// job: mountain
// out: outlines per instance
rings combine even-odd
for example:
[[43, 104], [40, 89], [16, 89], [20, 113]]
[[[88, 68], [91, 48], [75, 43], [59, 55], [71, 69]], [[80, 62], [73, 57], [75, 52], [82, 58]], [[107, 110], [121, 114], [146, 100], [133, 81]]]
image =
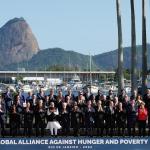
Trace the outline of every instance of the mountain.
[[[66, 67], [66, 66], [71, 68], [73, 71], [75, 68], [79, 68], [81, 70], [85, 69], [89, 69], [90, 58], [88, 55], [84, 55], [73, 51], [66, 51], [60, 48], [50, 48], [52, 49], [41, 50], [28, 61], [24, 61], [19, 63], [18, 65], [17, 63], [10, 65], [4, 67], [8, 70], [17, 70], [17, 67], [21, 68], [25, 68], [28, 70], [44, 70], [53, 66], [57, 65]], [[95, 63], [92, 60], [92, 68], [95, 69], [96, 67]]]
[[38, 42], [37, 41], [31, 30], [31, 29], [27, 23], [23, 18], [14, 18], [6, 23], [3, 27], [0, 28], [0, 67], [14, 63], [18, 63], [24, 60], [31, 59], [33, 55], [35, 55], [39, 50]]
[[[0, 59], [0, 70], [16, 70], [19, 68], [24, 68], [27, 70], [45, 70], [49, 69], [50, 70], [56, 66], [61, 66], [62, 71], [63, 70], [67, 68], [65, 67], [71, 68], [69, 69], [74, 70], [77, 68], [80, 70], [89, 70], [90, 62], [90, 57], [87, 55], [82, 54], [72, 51], [67, 51], [60, 48], [51, 48], [44, 50], [39, 50], [38, 42], [33, 34], [31, 29], [27, 23], [23, 18], [14, 18], [6, 23], [3, 27], [0, 28], [0, 54], [1, 52]], [[92, 70], [113, 70], [117, 69], [117, 61], [118, 57], [117, 50], [112, 51], [93, 56], [92, 57]], [[129, 69], [131, 65], [131, 48], [129, 47], [125, 47], [124, 50], [124, 68]], [[137, 67], [141, 69], [142, 59], [142, 46], [138, 45], [140, 46], [137, 46]], [[150, 50], [150, 46], [148, 43], [148, 66], [150, 69], [150, 56], [149, 58]]]
[[[115, 51], [112, 51], [101, 54], [93, 56], [93, 59], [98, 68], [101, 67], [101, 69], [106, 70], [112, 70], [117, 69], [118, 56], [117, 51], [118, 50], [113, 50]], [[130, 69], [131, 63], [131, 47], [125, 47], [124, 50], [124, 68], [129, 69]], [[142, 47], [143, 46], [139, 45], [137, 47], [137, 67], [139, 70], [142, 66]], [[147, 45], [148, 51], [148, 66], [150, 69], [150, 56], [149, 58], [150, 52], [150, 44]]]
[[[8, 70], [17, 70], [17, 67], [21, 68], [25, 68], [28, 70], [44, 70], [51, 67], [56, 65], [65, 66], [71, 66], [73, 70], [73, 68], [77, 67], [81, 70], [85, 70], [89, 69], [89, 67], [90, 59], [88, 55], [84, 55], [73, 51], [66, 51], [60, 48], [50, 48], [52, 49], [41, 50], [28, 61], [24, 61], [19, 63], [20, 64], [15, 64], [9, 65], [5, 67]], [[115, 51], [112, 51], [93, 56], [92, 57], [92, 70], [113, 70], [117, 69], [117, 56], [118, 58], [117, 50], [113, 50]], [[131, 61], [131, 48], [129, 47], [125, 47], [124, 50], [124, 68], [129, 69], [130, 69]], [[137, 46], [137, 67], [140, 69], [142, 65], [142, 46]], [[150, 56], [149, 58], [150, 50], [150, 46], [148, 43], [148, 65], [150, 69]]]

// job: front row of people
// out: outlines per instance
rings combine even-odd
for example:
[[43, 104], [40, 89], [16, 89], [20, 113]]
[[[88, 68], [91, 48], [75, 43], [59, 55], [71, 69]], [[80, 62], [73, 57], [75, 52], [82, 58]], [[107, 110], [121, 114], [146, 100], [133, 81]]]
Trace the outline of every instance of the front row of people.
[[[61, 130], [60, 135], [70, 135], [70, 129], [73, 128], [73, 135], [76, 136], [80, 135], [82, 129], [82, 133], [85, 133], [85, 135], [91, 136], [95, 135], [100, 136], [106, 135], [107, 136], [112, 136], [116, 135], [123, 136], [125, 135], [126, 127], [127, 129], [127, 135], [131, 136], [135, 136], [135, 130], [137, 126], [139, 135], [140, 136], [146, 136], [146, 122], [148, 117], [148, 113], [144, 103], [142, 101], [137, 108], [134, 100], [132, 100], [126, 104], [119, 102], [118, 106], [114, 107], [114, 102], [110, 99], [108, 106], [103, 104], [104, 103], [100, 100], [97, 101], [97, 104], [93, 105], [91, 100], [89, 100], [85, 103], [80, 103], [74, 102], [73, 106], [69, 106], [66, 102], [61, 102], [61, 111], [56, 107], [54, 102], [51, 102], [48, 108], [46, 110], [42, 100], [39, 100], [38, 104], [34, 109], [33, 105], [31, 109], [31, 103], [27, 101], [25, 109], [19, 114], [19, 108], [14, 104], [11, 109], [9, 116], [10, 134], [11, 136], [15, 136], [20, 135], [20, 128], [23, 120], [24, 135], [29, 137], [33, 135], [33, 129], [35, 129], [36, 136], [45, 136], [45, 129], [50, 131], [50, 134], [57, 136], [59, 128]], [[1, 132], [2, 136], [6, 135], [5, 134], [3, 117], [4, 113], [0, 106], [0, 116]]]

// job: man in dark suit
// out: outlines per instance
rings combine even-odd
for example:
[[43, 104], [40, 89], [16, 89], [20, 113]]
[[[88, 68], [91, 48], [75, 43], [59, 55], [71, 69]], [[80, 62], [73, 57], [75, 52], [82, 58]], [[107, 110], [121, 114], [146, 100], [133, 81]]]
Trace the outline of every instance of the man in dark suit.
[[67, 103], [63, 102], [62, 105], [62, 110], [60, 112], [60, 120], [62, 128], [63, 135], [67, 135], [65, 136], [69, 135], [70, 129], [70, 114], [68, 110], [67, 109]]
[[97, 136], [100, 136], [98, 135], [103, 136], [104, 126], [104, 122], [105, 114], [104, 109], [102, 105], [102, 101], [100, 100], [97, 101], [97, 106], [95, 108], [95, 122], [96, 120], [95, 124], [97, 129]]
[[135, 100], [133, 99], [131, 99], [131, 100], [127, 107], [127, 121], [128, 135], [131, 136], [135, 136], [135, 129], [137, 118], [137, 108], [135, 104]]
[[81, 111], [77, 105], [77, 103], [75, 103], [73, 107], [73, 110], [71, 112], [71, 125], [73, 129], [73, 135], [75, 136], [79, 136], [80, 134], [80, 130], [81, 124], [83, 120], [83, 116]]
[[65, 101], [68, 96], [69, 96], [71, 101], [75, 101], [75, 97], [71, 90], [72, 89], [68, 89], [67, 94], [65, 96]]
[[56, 107], [57, 101], [57, 97], [54, 93], [54, 89], [52, 87], [50, 90], [50, 94], [48, 95], [49, 97], [49, 103], [54, 102], [54, 103]]
[[30, 137], [32, 134], [33, 120], [33, 112], [30, 108], [30, 102], [27, 102], [26, 107], [24, 111], [24, 135]]
[[143, 99], [146, 105], [146, 107], [148, 111], [148, 122], [149, 134], [150, 137], [150, 89], [148, 89], [146, 94], [145, 94]]
[[98, 100], [100, 100], [102, 95], [103, 95], [101, 91], [99, 90], [98, 89], [98, 93], [95, 98], [97, 104]]
[[11, 107], [13, 103], [13, 100], [12, 93], [11, 93], [9, 88], [8, 88], [6, 93], [4, 94], [4, 98], [6, 109], [6, 113], [7, 115], [10, 111]]
[[33, 97], [33, 92], [31, 91], [27, 93], [29, 94], [28, 95], [26, 99], [26, 102], [30, 102], [30, 104], [33, 100], [31, 99], [33, 99], [32, 95]]
[[118, 97], [119, 102], [122, 102], [122, 104], [125, 100], [126, 92], [123, 88], [121, 91], [121, 93]]
[[88, 136], [93, 136], [93, 130], [95, 122], [95, 110], [92, 106], [91, 100], [90, 100], [88, 101], [87, 102], [87, 107], [85, 107], [85, 111], [84, 112], [85, 114], [84, 115], [85, 119], [86, 133]]
[[45, 102], [45, 94], [43, 88], [40, 88], [39, 93], [37, 93], [37, 99], [39, 100], [43, 100], [41, 101]]
[[16, 111], [16, 107], [14, 104], [12, 107], [12, 110], [10, 114], [10, 135], [14, 137], [19, 135], [20, 131], [20, 127], [21, 123], [20, 118], [20, 114]]
[[25, 101], [25, 98], [23, 94], [23, 91], [21, 90], [19, 90], [18, 93], [20, 99], [20, 103], [22, 106]]
[[0, 120], [1, 132], [1, 136], [4, 137], [4, 111], [1, 104], [0, 105]]
[[105, 109], [105, 114], [106, 128], [106, 135], [114, 136], [112, 135], [114, 135], [115, 121], [115, 109], [114, 104], [112, 100], [109, 101], [109, 107], [108, 105]]
[[35, 114], [35, 118], [36, 132], [36, 136], [39, 136], [39, 132], [42, 137], [44, 136], [45, 126], [45, 121], [46, 113], [43, 107], [43, 102], [44, 101], [40, 100], [36, 111]]

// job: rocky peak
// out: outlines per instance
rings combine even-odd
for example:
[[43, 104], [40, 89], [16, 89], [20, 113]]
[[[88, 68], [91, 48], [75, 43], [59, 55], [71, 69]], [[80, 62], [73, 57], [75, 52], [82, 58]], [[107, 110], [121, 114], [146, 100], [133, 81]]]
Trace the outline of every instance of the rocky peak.
[[35, 54], [39, 51], [39, 48], [38, 43], [31, 29], [28, 24], [25, 20], [24, 18], [14, 18], [6, 23], [3, 27], [0, 28], [0, 54], [1, 52], [0, 59], [0, 64], [3, 65], [7, 65], [13, 63], [20, 62], [24, 60], [30, 59]]

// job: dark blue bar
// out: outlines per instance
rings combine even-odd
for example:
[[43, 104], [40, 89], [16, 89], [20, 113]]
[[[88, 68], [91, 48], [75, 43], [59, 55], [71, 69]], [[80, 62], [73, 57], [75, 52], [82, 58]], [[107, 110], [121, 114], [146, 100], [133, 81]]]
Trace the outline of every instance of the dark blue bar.
[[150, 150], [150, 138], [96, 138], [78, 137], [80, 138], [68, 137], [64, 138], [60, 137], [62, 138], [0, 138], [0, 150], [54, 150], [52, 149], [59, 150], [67, 150], [65, 149], [72, 150], [79, 150], [77, 149], [85, 150], [83, 149], [90, 150], [115, 150], [119, 150], [117, 149], [124, 150]]

